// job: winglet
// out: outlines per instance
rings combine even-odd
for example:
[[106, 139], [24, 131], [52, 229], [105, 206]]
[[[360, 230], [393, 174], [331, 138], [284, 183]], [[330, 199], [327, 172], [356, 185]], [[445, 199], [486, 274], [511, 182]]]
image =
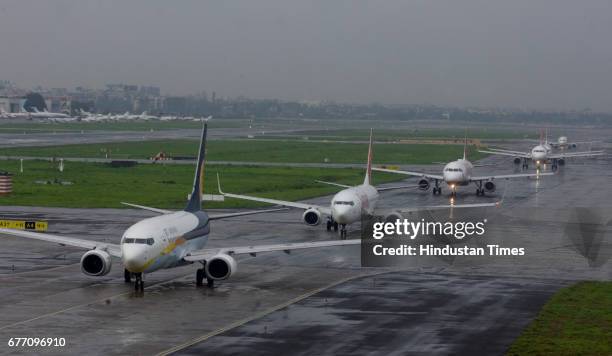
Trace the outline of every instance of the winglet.
[[468, 141], [467, 134], [467, 130], [466, 128], [465, 133], [464, 147], [463, 152], [463, 160], [466, 160], [467, 158], [467, 147]]
[[372, 142], [373, 130], [371, 127], [370, 134], [369, 143], [368, 154], [367, 163], [366, 174], [364, 180], [364, 185], [371, 185], [371, 181], [372, 163]]
[[217, 178], [218, 192], [219, 194], [224, 195], [224, 193], [221, 188], [219, 176], [219, 175], [218, 171], [216, 174]]
[[205, 154], [207, 131], [207, 121], [204, 121], [204, 126], [203, 126], [200, 144], [198, 156], [198, 160], [194, 177], [194, 181], [192, 190], [190, 198], [188, 203], [184, 210], [190, 212], [201, 211], [201, 201], [202, 197], [203, 189], [201, 185], [204, 164], [205, 158]]

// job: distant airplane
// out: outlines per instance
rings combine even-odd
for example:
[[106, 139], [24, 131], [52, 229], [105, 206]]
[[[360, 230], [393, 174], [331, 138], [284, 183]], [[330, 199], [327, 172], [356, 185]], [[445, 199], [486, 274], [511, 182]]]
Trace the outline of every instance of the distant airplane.
[[467, 136], [464, 143], [463, 158], [447, 163], [444, 167], [441, 175], [418, 172], [374, 168], [375, 171], [385, 172], [419, 177], [423, 178], [417, 183], [421, 190], [428, 190], [430, 186], [430, 180], [434, 181], [433, 195], [441, 194], [442, 189], [439, 185], [443, 180], [451, 190], [451, 196], [456, 196], [456, 190], [458, 186], [466, 186], [473, 182], [476, 186], [476, 196], [484, 196], [486, 192], [494, 192], [496, 188], [495, 180], [528, 177], [537, 177], [541, 175], [548, 175], [552, 173], [515, 174], [497, 175], [472, 176], [474, 166], [467, 158]]
[[[596, 151], [553, 153], [552, 152], [553, 145], [548, 142], [546, 135], [544, 136], [540, 135], [540, 143], [536, 146], [532, 148], [530, 152], [525, 152], [502, 149], [489, 148], [488, 150], [480, 150], [478, 152], [496, 155], [501, 155], [515, 157], [513, 161], [517, 164], [522, 163], [522, 168], [527, 169], [529, 165], [529, 160], [535, 162], [537, 168], [539, 168], [541, 164], [551, 163], [551, 169], [556, 170], [559, 165], [564, 165], [567, 158], [591, 157], [603, 155], [604, 150]], [[560, 141], [567, 141], [567, 137], [565, 140], [561, 140], [561, 136]]]
[[278, 209], [209, 215], [201, 209], [201, 180], [204, 168], [207, 127], [206, 122], [202, 131], [198, 157], [191, 196], [184, 210], [175, 212], [167, 210], [125, 203], [131, 206], [155, 212], [162, 215], [142, 220], [129, 227], [124, 233], [119, 244], [100, 242], [84, 239], [41, 233], [0, 228], [0, 234], [35, 239], [88, 250], [82, 257], [80, 263], [82, 272], [89, 276], [102, 276], [110, 273], [113, 257], [121, 258], [124, 268], [124, 277], [126, 284], [135, 276], [135, 288], [139, 293], [144, 291], [143, 274], [193, 263], [201, 263], [202, 267], [196, 272], [196, 285], [201, 286], [205, 277], [209, 287], [213, 287], [214, 281], [227, 279], [237, 271], [237, 262], [233, 256], [248, 254], [254, 256], [258, 253], [280, 251], [289, 252], [290, 250], [361, 244], [361, 239], [288, 243], [211, 248], [204, 248], [208, 241], [211, 221], [278, 210]]
[[47, 119], [56, 118], [71, 118], [71, 116], [67, 114], [64, 113], [50, 112], [46, 110], [40, 111], [36, 108], [33, 108], [33, 112], [29, 113], [31, 118]]
[[317, 182], [345, 188], [333, 196], [330, 206], [322, 206], [313, 204], [287, 201], [228, 193], [223, 192], [218, 181], [218, 187], [219, 193], [227, 197], [262, 202], [296, 208], [305, 210], [302, 216], [303, 222], [312, 226], [321, 224], [322, 215], [328, 217], [326, 225], [327, 230], [337, 231], [339, 226], [341, 238], [346, 238], [347, 230], [347, 225], [361, 221], [364, 216], [369, 217], [380, 216], [389, 221], [394, 221], [403, 218], [403, 214], [407, 213], [430, 210], [460, 208], [487, 207], [496, 206], [498, 203], [484, 204], [446, 205], [428, 206], [381, 210], [376, 208], [380, 191], [409, 188], [417, 188], [413, 186], [402, 186], [378, 188], [371, 185], [372, 157], [372, 130], [370, 136], [366, 172], [363, 184], [355, 186], [345, 185], [331, 182], [317, 181]]
[[567, 136], [560, 136], [557, 141], [556, 143], [552, 143], [550, 144], [553, 148], [566, 149], [570, 149], [575, 148], [579, 145], [586, 144], [591, 144], [596, 143], [601, 141], [581, 141], [571, 142], [569, 141]]

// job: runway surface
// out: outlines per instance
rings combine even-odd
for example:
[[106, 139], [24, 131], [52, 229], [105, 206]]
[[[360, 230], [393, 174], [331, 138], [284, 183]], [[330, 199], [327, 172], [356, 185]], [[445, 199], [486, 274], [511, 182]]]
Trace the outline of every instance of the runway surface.
[[[360, 268], [360, 246], [266, 254], [240, 259], [238, 273], [212, 289], [195, 287], [195, 265], [147, 274], [145, 297], [134, 296], [131, 285], [124, 285], [121, 265], [117, 260], [109, 275], [97, 278], [84, 276], [77, 265], [83, 251], [51, 244], [3, 236], [0, 241], [0, 354], [31, 353], [29, 348], [10, 349], [5, 345], [10, 337], [66, 337], [67, 347], [34, 350], [41, 354], [154, 354], [158, 353], [197, 354], [380, 354], [432, 353], [451, 354], [501, 354], [552, 293], [575, 280], [587, 279], [612, 280], [610, 209], [612, 196], [609, 186], [612, 170], [608, 160], [572, 160], [555, 176], [498, 183], [497, 192], [485, 197], [475, 197], [475, 187], [460, 187], [457, 203], [504, 201], [502, 207], [485, 213], [494, 223], [489, 228], [491, 242], [526, 248], [527, 255], [482, 260], [446, 259], [396, 268]], [[0, 207], [2, 218], [31, 218], [49, 221], [49, 232], [117, 243], [124, 229], [137, 220], [152, 215], [145, 211], [106, 209], [66, 209], [19, 207]], [[300, 223], [301, 212], [293, 210], [213, 222], [210, 247], [220, 246], [337, 239], [322, 226], [310, 227]], [[389, 208], [448, 203], [445, 186], [442, 197], [434, 196], [429, 192], [382, 192], [381, 205]], [[509, 159], [491, 157], [484, 162], [498, 165], [478, 168], [476, 172], [512, 173], [516, 169]], [[359, 226], [350, 226], [349, 238], [359, 238]], [[329, 204], [329, 196], [310, 200], [320, 204]]]

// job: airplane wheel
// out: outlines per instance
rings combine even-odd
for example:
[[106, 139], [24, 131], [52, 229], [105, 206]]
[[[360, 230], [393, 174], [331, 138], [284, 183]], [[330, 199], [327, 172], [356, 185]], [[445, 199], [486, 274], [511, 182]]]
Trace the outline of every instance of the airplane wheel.
[[204, 268], [201, 268], [196, 271], [196, 286], [202, 286], [203, 284], [203, 280], [205, 276], [205, 273]]
[[339, 228], [339, 226], [337, 222], [334, 222], [333, 225], [334, 232], [337, 232]]
[[326, 229], [327, 231], [331, 231], [332, 225], [333, 225], [331, 221], [328, 220], [326, 225]]
[[140, 282], [139, 290], [141, 293], [144, 292], [144, 282], [142, 279]]
[[207, 279], [207, 287], [210, 288], [214, 288], [214, 279], [208, 278]]
[[128, 269], [124, 269], [124, 279], [125, 283], [131, 283], [131, 281], [132, 273], [127, 270]]

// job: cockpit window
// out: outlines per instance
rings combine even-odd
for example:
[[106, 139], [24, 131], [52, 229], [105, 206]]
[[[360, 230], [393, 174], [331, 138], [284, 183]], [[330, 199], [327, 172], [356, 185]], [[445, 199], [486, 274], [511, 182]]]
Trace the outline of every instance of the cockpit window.
[[154, 243], [154, 239], [152, 238], [144, 239], [126, 238], [124, 240], [125, 245], [126, 244], [132, 244], [130, 243], [138, 244], [142, 244], [153, 245]]
[[462, 169], [458, 168], [446, 168], [445, 171], [450, 172], [463, 172]]
[[337, 205], [347, 205], [354, 206], [354, 202], [352, 201], [335, 201], [334, 204]]

